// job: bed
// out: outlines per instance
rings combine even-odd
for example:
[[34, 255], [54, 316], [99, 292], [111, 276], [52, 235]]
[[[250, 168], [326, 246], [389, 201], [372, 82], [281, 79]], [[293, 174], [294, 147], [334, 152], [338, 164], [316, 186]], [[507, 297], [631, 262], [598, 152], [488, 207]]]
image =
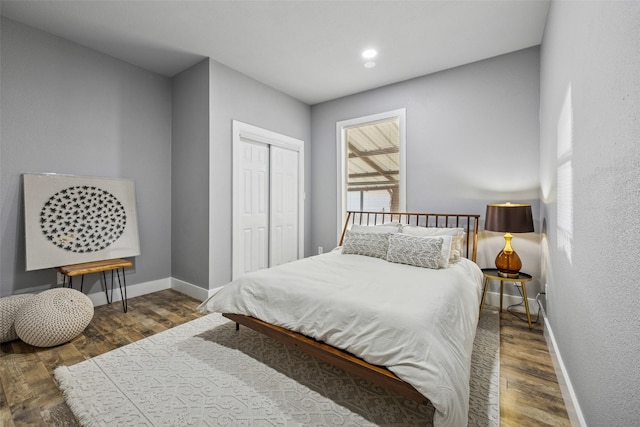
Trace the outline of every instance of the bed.
[[377, 384], [418, 402], [430, 400], [435, 409], [434, 426], [463, 426], [467, 424], [469, 403], [469, 379], [472, 347], [478, 320], [482, 275], [476, 263], [479, 215], [462, 214], [348, 212], [338, 247], [329, 253], [306, 258], [275, 267], [246, 274], [223, 287], [198, 307], [202, 311], [219, 312], [239, 325], [247, 326]]

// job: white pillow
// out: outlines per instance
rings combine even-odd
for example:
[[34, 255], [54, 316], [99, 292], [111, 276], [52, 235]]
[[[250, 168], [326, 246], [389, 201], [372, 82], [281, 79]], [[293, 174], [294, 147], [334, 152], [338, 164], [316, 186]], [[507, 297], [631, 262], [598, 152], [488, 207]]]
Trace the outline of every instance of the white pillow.
[[385, 259], [387, 255], [388, 241], [391, 233], [365, 232], [352, 231], [348, 230], [345, 235], [342, 250], [342, 254], [352, 254], [368, 256], [378, 258]]
[[400, 224], [392, 223], [387, 223], [389, 224], [375, 225], [370, 226], [366, 225], [353, 224], [350, 229], [350, 231], [358, 232], [377, 233], [396, 233], [400, 232], [401, 226]]
[[448, 268], [452, 258], [454, 249], [453, 250], [453, 246], [454, 238], [451, 236], [443, 235], [445, 236], [431, 237], [432, 236], [422, 237], [429, 239], [439, 238], [443, 240], [441, 254], [441, 258], [439, 261], [439, 268]]
[[464, 239], [464, 231], [463, 234], [459, 236], [452, 237], [452, 242], [450, 262], [455, 262], [459, 260], [461, 256], [462, 252], [462, 247]]
[[417, 236], [438, 236], [447, 235], [452, 236], [465, 235], [465, 228], [456, 228], [434, 227], [422, 227], [410, 225], [404, 225], [402, 228], [402, 233]]
[[442, 249], [444, 237], [449, 237], [451, 236], [429, 237], [418, 237], [400, 233], [396, 233], [389, 236], [388, 240], [387, 261], [391, 262], [411, 265], [425, 268], [438, 269], [443, 259], [442, 253]]
[[439, 236], [451, 236], [452, 238], [451, 250], [449, 256], [449, 262], [455, 262], [459, 260], [462, 253], [462, 247], [465, 235], [465, 228], [426, 227], [423, 227], [408, 225], [402, 227], [402, 233], [414, 236], [432, 236], [430, 237]]

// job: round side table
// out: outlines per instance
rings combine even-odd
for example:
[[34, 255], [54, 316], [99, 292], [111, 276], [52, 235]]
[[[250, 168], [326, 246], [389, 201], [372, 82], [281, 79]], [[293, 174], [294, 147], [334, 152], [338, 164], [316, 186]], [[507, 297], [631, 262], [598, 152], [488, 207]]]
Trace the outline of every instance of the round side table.
[[503, 289], [505, 281], [509, 282], [520, 283], [522, 287], [523, 298], [525, 306], [527, 319], [530, 330], [532, 327], [526, 289], [526, 283], [532, 280], [532, 276], [528, 274], [520, 272], [517, 277], [512, 278], [500, 276], [497, 269], [493, 268], [486, 268], [481, 270], [485, 279], [480, 309], [480, 316], [481, 314], [485, 303], [485, 299], [488, 286], [490, 280], [496, 280], [500, 281], [500, 311], [502, 311], [503, 299]]

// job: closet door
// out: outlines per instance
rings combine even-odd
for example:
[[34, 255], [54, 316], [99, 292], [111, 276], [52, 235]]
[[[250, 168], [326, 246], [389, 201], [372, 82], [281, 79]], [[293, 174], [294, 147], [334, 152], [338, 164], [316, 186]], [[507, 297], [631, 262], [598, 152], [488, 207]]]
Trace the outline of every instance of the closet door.
[[258, 270], [269, 266], [269, 145], [246, 140], [242, 142], [242, 155], [240, 179], [240, 187], [242, 191], [239, 198], [241, 206], [241, 211], [238, 219], [241, 232], [240, 240], [241, 250], [238, 255], [240, 256], [238, 270], [240, 274]]
[[270, 260], [269, 266], [272, 267], [298, 259], [298, 210], [299, 204], [298, 193], [298, 152], [275, 146], [270, 146], [270, 246], [269, 250]]
[[304, 145], [302, 141], [236, 121], [233, 121], [233, 171], [232, 278], [235, 279], [243, 274], [295, 260], [303, 256], [304, 214], [303, 174], [304, 156]]

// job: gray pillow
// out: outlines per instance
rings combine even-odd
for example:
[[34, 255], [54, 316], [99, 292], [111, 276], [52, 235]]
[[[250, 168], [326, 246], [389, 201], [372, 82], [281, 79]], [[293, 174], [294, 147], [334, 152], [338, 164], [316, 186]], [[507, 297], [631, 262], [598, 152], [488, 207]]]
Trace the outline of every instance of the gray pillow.
[[368, 256], [378, 258], [385, 259], [387, 255], [388, 240], [392, 233], [372, 233], [353, 231], [347, 231], [345, 235], [345, 239], [343, 243], [342, 254], [354, 254]]
[[441, 258], [441, 253], [443, 242], [442, 237], [420, 237], [397, 233], [390, 236], [388, 240], [387, 261], [391, 262], [411, 265], [425, 268], [438, 269]]

